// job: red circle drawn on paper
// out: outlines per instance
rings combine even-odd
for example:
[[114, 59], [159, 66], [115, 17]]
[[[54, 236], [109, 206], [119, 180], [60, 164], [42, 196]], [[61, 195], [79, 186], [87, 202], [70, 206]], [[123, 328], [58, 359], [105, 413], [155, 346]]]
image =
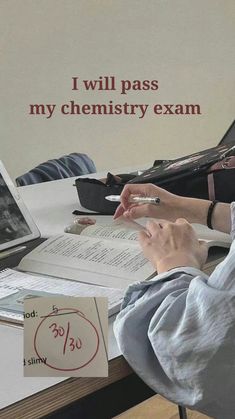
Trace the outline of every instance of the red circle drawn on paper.
[[[86, 318], [84, 314], [80, 311], [72, 308], [64, 308], [62, 309], [57, 309], [57, 312], [65, 310], [71, 310], [71, 314], [76, 314], [81, 318], [87, 322], [88, 322], [95, 332], [97, 340], [97, 343], [95, 351], [91, 358], [85, 363], [83, 365], [76, 368], [62, 368], [56, 367], [47, 363], [48, 362], [44, 362], [44, 364], [53, 369], [61, 371], [75, 371], [81, 369], [90, 364], [97, 354], [99, 347], [100, 341], [98, 333], [96, 328], [91, 321]], [[37, 347], [37, 335], [39, 331], [39, 330], [45, 321], [50, 317], [55, 317], [55, 312], [53, 311], [47, 315], [39, 324], [36, 330], [34, 338], [34, 349], [37, 355], [41, 360], [42, 358], [38, 352]]]

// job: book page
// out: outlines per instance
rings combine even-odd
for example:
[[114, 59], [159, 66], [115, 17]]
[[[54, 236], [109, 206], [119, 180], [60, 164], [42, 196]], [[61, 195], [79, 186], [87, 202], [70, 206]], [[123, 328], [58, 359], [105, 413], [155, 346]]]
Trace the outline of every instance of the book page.
[[229, 248], [231, 244], [232, 240], [231, 236], [230, 235], [216, 230], [212, 230], [207, 227], [207, 226], [200, 224], [192, 224], [193, 227], [196, 233], [198, 238], [201, 240], [203, 240], [207, 243], [208, 247], [218, 246], [221, 247]]
[[[138, 240], [139, 231], [143, 230], [146, 222], [146, 218], [142, 220], [142, 225], [134, 221], [121, 218], [121, 219], [108, 224], [95, 224], [87, 227], [79, 234], [86, 236], [96, 237], [100, 237], [104, 239], [127, 240]], [[208, 247], [218, 246], [221, 247], [229, 248], [231, 244], [232, 240], [230, 235], [216, 230], [210, 230], [207, 226], [199, 224], [194, 223], [192, 225], [199, 239], [206, 241]], [[157, 219], [153, 219], [153, 220], [157, 222]]]
[[33, 275], [9, 269], [0, 272], [0, 318], [12, 319], [18, 322], [23, 322], [23, 309], [24, 299], [35, 296], [61, 295], [87, 297], [108, 297], [108, 312], [110, 316], [118, 311], [122, 302], [123, 294], [122, 290], [80, 283], [76, 281], [65, 280], [57, 278]]
[[[142, 225], [138, 223], [131, 220], [126, 220], [122, 219], [108, 224], [95, 224], [88, 227], [84, 229], [81, 233], [81, 235], [93, 237], [99, 237], [104, 239], [127, 240], [138, 240], [138, 235], [139, 231], [143, 230], [145, 225], [146, 219], [142, 220]], [[199, 224], [192, 224], [193, 227], [199, 239], [207, 242], [208, 247], [216, 246], [229, 248], [232, 240], [230, 235], [216, 230], [211, 230], [206, 226]], [[157, 222], [157, 219], [153, 220]]]
[[95, 224], [88, 227], [84, 229], [81, 233], [81, 235], [89, 237], [97, 237], [105, 239], [128, 240], [132, 240], [137, 241], [138, 237], [139, 231], [143, 230], [144, 227], [137, 223], [130, 223], [126, 222], [114, 223], [115, 222], [108, 224], [104, 225], [100, 224]]
[[[24, 270], [67, 278], [76, 280], [79, 276], [79, 272], [84, 271], [102, 274], [101, 276], [121, 278], [126, 280], [126, 286], [131, 282], [147, 279], [155, 270], [144, 256], [138, 243], [110, 240], [104, 240], [89, 237], [70, 234], [65, 234], [50, 239], [43, 243], [22, 259], [18, 269]], [[110, 287], [119, 287], [117, 281], [114, 286], [110, 277]], [[96, 284], [103, 285], [104, 283], [98, 279]]]
[[108, 331], [107, 298], [97, 297], [55, 297], [49, 297], [26, 299], [24, 305], [24, 376], [29, 377], [67, 376], [88, 377], [108, 377]]

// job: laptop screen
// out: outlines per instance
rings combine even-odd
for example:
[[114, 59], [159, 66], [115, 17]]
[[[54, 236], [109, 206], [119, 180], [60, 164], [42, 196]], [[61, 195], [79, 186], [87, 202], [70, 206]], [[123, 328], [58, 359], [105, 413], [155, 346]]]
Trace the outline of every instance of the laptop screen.
[[18, 244], [31, 240], [40, 236], [39, 232], [21, 198], [18, 192], [14, 186], [2, 163], [0, 161], [0, 251]]
[[226, 144], [231, 142], [235, 143], [235, 119], [224, 135], [219, 144]]

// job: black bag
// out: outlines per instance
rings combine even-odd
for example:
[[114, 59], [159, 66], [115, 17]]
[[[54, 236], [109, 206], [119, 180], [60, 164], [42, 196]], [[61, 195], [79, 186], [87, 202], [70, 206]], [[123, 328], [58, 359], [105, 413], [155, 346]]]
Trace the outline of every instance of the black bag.
[[118, 203], [107, 201], [104, 196], [111, 195], [120, 195], [124, 186], [126, 182], [129, 178], [128, 177], [123, 180], [119, 177], [108, 173], [107, 177], [104, 181], [95, 179], [87, 178], [79, 178], [75, 180], [75, 183], [79, 197], [80, 203], [83, 207], [89, 210], [97, 212], [103, 215], [113, 215], [118, 205]]
[[79, 178], [75, 181], [81, 205], [85, 208], [103, 214], [112, 215], [119, 204], [114, 202], [109, 202], [104, 197], [108, 195], [120, 195], [125, 184], [127, 183], [153, 183], [175, 194], [183, 196], [213, 200], [229, 203], [235, 200], [235, 140], [230, 139], [228, 143], [220, 144], [216, 147], [195, 153], [185, 157], [171, 161], [156, 161], [154, 166], [143, 173], [139, 176], [131, 175], [119, 175], [115, 176], [109, 173], [105, 181], [87, 178]]
[[222, 145], [209, 149], [172, 161], [165, 162], [161, 165], [149, 169], [139, 176], [132, 179], [129, 183], [153, 183], [177, 195], [213, 200], [230, 203], [235, 199], [235, 145], [231, 142], [228, 144]]

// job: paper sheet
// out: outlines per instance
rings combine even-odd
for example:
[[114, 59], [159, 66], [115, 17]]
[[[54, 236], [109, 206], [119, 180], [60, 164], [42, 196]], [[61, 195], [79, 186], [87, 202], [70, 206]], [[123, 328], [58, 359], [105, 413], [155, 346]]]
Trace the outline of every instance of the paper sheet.
[[108, 351], [107, 347], [108, 337], [108, 320], [107, 309], [108, 305], [107, 298], [75, 297], [44, 297], [25, 300], [24, 309], [24, 375], [34, 377], [51, 376], [104, 377], [108, 376]]
[[19, 272], [11, 269], [6, 269], [0, 273], [0, 317], [8, 319], [7, 318], [21, 322], [23, 322], [23, 309], [24, 298], [31, 296], [48, 296], [52, 294], [87, 297], [91, 296], [104, 297], [108, 297], [108, 307], [110, 316], [118, 311], [123, 297], [123, 290], [108, 288], [80, 283], [73, 281], [50, 277], [48, 277]]

